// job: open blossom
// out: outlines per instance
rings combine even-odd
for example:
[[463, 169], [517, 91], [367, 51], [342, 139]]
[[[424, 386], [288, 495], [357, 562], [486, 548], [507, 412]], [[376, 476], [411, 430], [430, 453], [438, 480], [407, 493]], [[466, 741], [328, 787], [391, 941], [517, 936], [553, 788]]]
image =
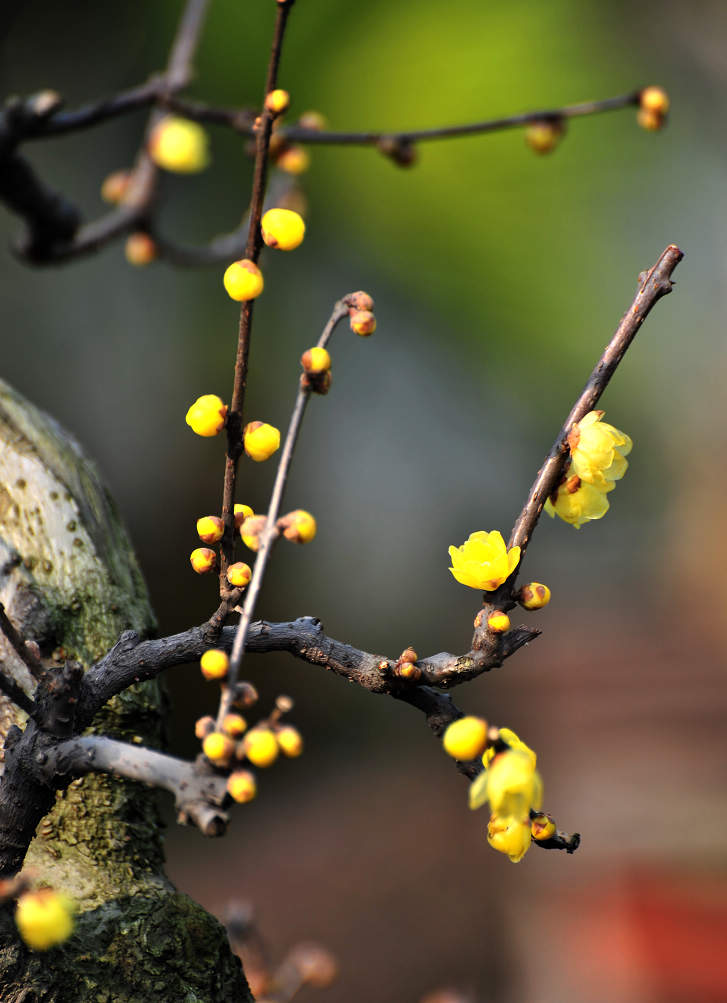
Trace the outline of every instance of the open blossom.
[[466, 586], [487, 591], [494, 591], [508, 578], [518, 564], [520, 557], [520, 546], [507, 550], [503, 537], [499, 531], [479, 531], [470, 535], [467, 541], [459, 547], [450, 546], [449, 555], [452, 562], [450, 570], [457, 581]]
[[518, 817], [493, 815], [488, 823], [487, 836], [489, 844], [498, 851], [507, 854], [511, 862], [518, 863], [530, 847], [531, 843], [531, 826], [529, 818], [523, 819]]
[[609, 502], [606, 496], [606, 490], [612, 490], [614, 483], [610, 482], [609, 488], [605, 490], [583, 481], [575, 474], [570, 474], [566, 481], [559, 485], [554, 501], [551, 497], [545, 503], [545, 511], [552, 517], [558, 515], [562, 520], [579, 528], [588, 521], [602, 518], [609, 509]]
[[570, 448], [572, 472], [585, 482], [605, 491], [609, 490], [615, 481], [622, 478], [628, 466], [628, 462], [625, 458], [632, 450], [632, 442], [629, 436], [602, 420], [605, 411], [590, 411], [571, 431], [568, 437], [568, 443]]

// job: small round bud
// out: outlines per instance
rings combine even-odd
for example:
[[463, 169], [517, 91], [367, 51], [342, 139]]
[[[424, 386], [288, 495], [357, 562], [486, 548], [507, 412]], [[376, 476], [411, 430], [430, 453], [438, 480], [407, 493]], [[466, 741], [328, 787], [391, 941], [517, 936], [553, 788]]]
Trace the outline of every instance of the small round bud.
[[236, 562], [229, 566], [227, 570], [226, 576], [231, 585], [237, 588], [244, 588], [249, 584], [251, 577], [251, 569], [245, 562]]
[[298, 175], [307, 171], [310, 165], [310, 155], [304, 147], [297, 145], [293, 145], [283, 149], [277, 157], [275, 163], [278, 168], [292, 175]]
[[400, 662], [416, 662], [418, 659], [418, 655], [416, 651], [411, 647], [407, 647], [400, 656]]
[[216, 566], [217, 557], [216, 552], [208, 548], [196, 548], [190, 555], [190, 562], [194, 571], [199, 574], [203, 574], [212, 570]]
[[302, 981], [306, 984], [317, 989], [324, 989], [330, 986], [337, 976], [338, 972], [338, 967], [335, 959], [330, 952], [315, 943], [297, 945], [289, 955], [288, 962], [297, 970]]
[[111, 204], [120, 204], [123, 200], [129, 189], [132, 176], [131, 172], [127, 170], [117, 170], [108, 175], [101, 185], [101, 196], [103, 200]]
[[286, 251], [295, 249], [302, 243], [305, 232], [305, 224], [302, 218], [298, 213], [287, 209], [275, 208], [267, 211], [263, 216], [261, 222], [261, 229], [264, 242], [271, 247]]
[[378, 141], [377, 146], [380, 152], [392, 160], [397, 166], [404, 167], [410, 167], [415, 163], [418, 157], [416, 146], [410, 140], [397, 136], [384, 136]]
[[231, 299], [239, 302], [255, 299], [263, 292], [264, 282], [262, 273], [256, 264], [249, 259], [242, 259], [229, 265], [224, 274], [223, 279], [224, 287]]
[[276, 732], [276, 738], [280, 749], [286, 757], [295, 758], [301, 755], [303, 750], [303, 740], [299, 731], [291, 725], [285, 725]]
[[445, 751], [453, 758], [464, 761], [472, 760], [481, 755], [487, 744], [488, 737], [487, 730], [487, 722], [479, 717], [471, 716], [465, 716], [451, 723], [444, 732], [443, 743]]
[[225, 734], [233, 738], [239, 738], [247, 729], [247, 723], [244, 717], [235, 713], [227, 713], [222, 722], [222, 729]]
[[650, 86], [641, 91], [640, 98], [640, 108], [646, 111], [663, 116], [668, 112], [670, 105], [670, 100], [665, 90], [657, 86]]
[[197, 534], [204, 543], [210, 544], [217, 543], [222, 537], [224, 533], [224, 522], [220, 517], [214, 516], [206, 516], [198, 519], [196, 524]]
[[349, 307], [349, 312], [361, 311], [368, 312], [373, 312], [374, 308], [374, 300], [369, 294], [363, 291], [358, 291], [348, 296], [345, 301]]
[[244, 770], [241, 770], [232, 772], [227, 780], [227, 791], [234, 800], [239, 803], [247, 803], [255, 798], [257, 791], [257, 786], [255, 777], [250, 771]]
[[240, 681], [235, 684], [232, 699], [233, 706], [244, 709], [252, 706], [258, 701], [258, 695], [257, 691], [253, 685], [246, 681]]
[[254, 513], [252, 508], [246, 504], [236, 503], [234, 506], [234, 518], [235, 528], [239, 529], [247, 518], [252, 517]]
[[202, 740], [209, 734], [215, 730], [215, 721], [209, 714], [198, 719], [195, 723], [195, 735], [197, 739]]
[[317, 531], [316, 519], [308, 512], [304, 510], [295, 510], [280, 519], [278, 523], [286, 539], [299, 544], [307, 543], [313, 540]]
[[327, 126], [327, 119], [319, 112], [314, 110], [310, 110], [303, 113], [298, 120], [299, 127], [313, 131], [323, 131]]
[[388, 660], [384, 659], [378, 663], [377, 668], [382, 672], [387, 672], [389, 669], [389, 664]]
[[34, 891], [27, 891], [18, 898], [15, 915], [16, 924], [23, 940], [33, 950], [43, 951], [66, 940], [72, 934], [74, 923], [73, 918], [74, 904], [68, 897], [57, 892], [50, 888], [41, 888]]
[[154, 127], [148, 145], [149, 154], [156, 165], [171, 172], [184, 173], [194, 173], [202, 170], [209, 164], [208, 144], [207, 135], [201, 126], [195, 122], [173, 116], [167, 116]]
[[504, 611], [495, 611], [488, 616], [487, 623], [488, 629], [494, 633], [503, 633], [509, 630], [510, 626], [510, 618]]
[[258, 727], [249, 732], [245, 738], [243, 745], [245, 756], [255, 765], [259, 767], [266, 767], [272, 765], [277, 758], [279, 749], [275, 734], [269, 728]]
[[665, 122], [665, 116], [656, 112], [654, 112], [644, 108], [640, 108], [637, 112], [637, 122], [640, 127], [648, 131], [658, 131], [662, 129]]
[[523, 607], [529, 610], [534, 610], [542, 608], [550, 602], [551, 596], [551, 591], [546, 585], [536, 582], [532, 582], [521, 587], [518, 596], [518, 600]]
[[397, 664], [395, 672], [398, 676], [413, 682], [419, 681], [422, 676], [422, 672], [420, 668], [411, 662], [405, 661]]
[[290, 102], [290, 95], [286, 90], [278, 88], [271, 91], [266, 95], [265, 102], [265, 108], [274, 115], [280, 115], [288, 109]]
[[306, 373], [317, 375], [328, 371], [331, 367], [331, 356], [327, 350], [316, 346], [305, 351], [301, 357], [301, 365]]
[[277, 428], [269, 424], [258, 421], [254, 421], [247, 424], [243, 431], [243, 442], [245, 453], [253, 460], [257, 462], [264, 462], [277, 451], [280, 445], [280, 433]]
[[221, 732], [214, 731], [205, 737], [202, 744], [202, 748], [205, 755], [211, 762], [223, 764], [229, 761], [234, 753], [234, 743], [230, 738]]
[[260, 537], [267, 523], [267, 518], [264, 516], [252, 516], [245, 519], [240, 528], [240, 535], [243, 542], [251, 551], [258, 552], [260, 545]]
[[546, 813], [540, 813], [531, 819], [531, 834], [534, 839], [540, 841], [551, 838], [556, 832], [556, 826], [552, 817]]
[[361, 336], [370, 336], [376, 329], [376, 319], [373, 313], [369, 311], [355, 311], [350, 316], [350, 326], [352, 331]]
[[209, 394], [200, 397], [191, 405], [186, 414], [186, 422], [196, 434], [205, 437], [211, 437], [218, 434], [224, 426], [227, 418], [228, 408], [217, 395]]
[[332, 382], [332, 372], [329, 370], [318, 375], [305, 373], [301, 374], [300, 385], [302, 389], [310, 391], [319, 395], [325, 395], [329, 392]]
[[531, 123], [525, 130], [525, 139], [528, 146], [535, 152], [539, 154], [545, 154], [551, 152], [558, 144], [564, 132], [564, 127], [561, 121], [546, 120]]
[[157, 257], [157, 246], [153, 239], [146, 233], [139, 231], [129, 235], [125, 244], [125, 256], [128, 263], [135, 266], [140, 267], [144, 266], [152, 262]]
[[474, 621], [474, 625], [473, 623], [475, 629], [481, 628], [484, 620], [485, 612], [484, 610], [480, 610], [476, 615]]
[[200, 666], [203, 676], [208, 680], [213, 680], [224, 679], [227, 675], [229, 667], [229, 659], [227, 654], [223, 650], [217, 649], [209, 649], [203, 653], [200, 662]]

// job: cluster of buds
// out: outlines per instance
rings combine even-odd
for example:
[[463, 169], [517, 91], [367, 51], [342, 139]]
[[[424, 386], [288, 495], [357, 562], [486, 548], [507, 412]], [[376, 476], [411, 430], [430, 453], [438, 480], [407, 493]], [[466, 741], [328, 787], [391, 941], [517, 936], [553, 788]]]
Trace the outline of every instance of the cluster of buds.
[[[223, 539], [225, 526], [222, 517], [209, 515], [198, 519], [196, 525], [198, 535], [204, 544], [217, 544]], [[217, 566], [218, 558], [217, 551], [208, 546], [196, 548], [190, 555], [190, 562], [194, 571], [199, 574], [204, 574], [210, 572]], [[250, 566], [243, 562], [234, 562], [227, 568], [226, 575], [229, 584], [235, 588], [245, 588], [250, 582], [252, 573]], [[249, 509], [248, 505], [238, 507]]]
[[344, 301], [348, 307], [350, 328], [353, 332], [363, 337], [371, 336], [376, 329], [376, 319], [374, 313], [374, 301], [370, 295], [361, 291], [352, 294]]
[[520, 546], [507, 549], [504, 539], [499, 531], [479, 531], [471, 534], [461, 547], [450, 546], [448, 551], [452, 564], [450, 570], [456, 580], [466, 586], [480, 590], [493, 591], [503, 584], [516, 568], [520, 558]]
[[553, 151], [559, 143], [565, 132], [565, 120], [561, 118], [553, 118], [537, 120], [528, 125], [525, 131], [525, 140], [530, 149], [539, 154], [546, 154]]
[[[536, 768], [536, 754], [509, 729], [500, 728], [495, 740], [485, 746], [482, 756], [483, 771], [476, 776], [469, 789], [469, 806], [474, 810], [489, 802], [491, 814], [487, 830], [488, 841], [493, 848], [508, 855], [511, 862], [519, 862], [530, 847], [532, 838], [544, 839], [553, 834], [543, 835], [548, 829], [538, 814], [542, 806], [543, 791], [541, 778]], [[445, 751], [454, 741], [448, 735], [449, 730], [469, 719], [464, 718], [450, 725], [444, 736]], [[538, 818], [538, 829], [535, 833], [531, 816]], [[495, 735], [487, 733], [486, 724], [483, 731], [491, 741]], [[466, 751], [475, 749], [475, 741]]]
[[394, 670], [395, 674], [400, 678], [412, 682], [419, 682], [422, 677], [422, 669], [416, 665], [418, 658], [417, 652], [409, 645], [400, 655], [395, 663]]
[[670, 104], [668, 94], [659, 86], [650, 86], [641, 91], [639, 98], [639, 108], [637, 114], [637, 123], [643, 128], [649, 131], [657, 131], [664, 127]]
[[556, 515], [579, 529], [586, 521], [602, 518], [610, 506], [606, 496], [615, 486], [615, 482], [622, 478], [628, 466], [626, 458], [632, 447], [631, 438], [613, 426], [602, 421], [604, 411], [596, 410], [588, 413], [571, 429], [567, 440], [570, 451], [570, 462], [563, 479], [552, 496], [546, 502], [545, 509], [551, 517]]
[[[265, 101], [265, 108], [275, 116], [269, 148], [269, 155], [276, 167], [291, 175], [297, 176], [307, 171], [310, 165], [310, 155], [303, 145], [288, 142], [278, 129], [279, 118], [288, 108], [291, 96], [284, 90], [275, 90], [268, 94]], [[326, 121], [320, 113], [313, 111], [302, 114], [297, 123], [298, 127], [318, 132], [326, 126]]]

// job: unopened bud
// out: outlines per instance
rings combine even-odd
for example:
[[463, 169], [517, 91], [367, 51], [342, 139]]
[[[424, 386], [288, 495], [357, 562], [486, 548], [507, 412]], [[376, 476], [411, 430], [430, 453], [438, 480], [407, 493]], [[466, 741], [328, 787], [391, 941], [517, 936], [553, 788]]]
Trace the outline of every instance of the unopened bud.
[[244, 588], [249, 584], [252, 572], [249, 566], [243, 562], [236, 562], [229, 566], [226, 575], [227, 579], [231, 585], [237, 588]]
[[223, 719], [222, 724], [222, 729], [225, 734], [233, 738], [239, 738], [247, 729], [247, 723], [244, 717], [235, 713], [227, 713]]
[[139, 231], [129, 235], [126, 241], [125, 248], [125, 256], [127, 261], [134, 266], [141, 267], [150, 263], [157, 257], [157, 247], [153, 239], [146, 233]]
[[551, 838], [556, 832], [556, 825], [552, 817], [546, 813], [540, 813], [531, 819], [531, 830], [532, 838], [539, 841], [545, 840]]
[[650, 86], [641, 91], [640, 97], [640, 108], [646, 111], [664, 116], [668, 112], [670, 105], [670, 101], [667, 93], [663, 88], [656, 86]]
[[253, 510], [249, 505], [238, 503], [234, 505], [234, 520], [235, 528], [239, 529], [247, 518], [252, 517], [254, 514]]
[[207, 715], [198, 719], [195, 723], [195, 735], [197, 739], [202, 740], [215, 729], [215, 722], [213, 717]]
[[240, 681], [235, 684], [232, 697], [232, 705], [239, 708], [244, 709], [251, 707], [258, 701], [258, 693], [255, 687], [250, 683], [246, 681]]
[[260, 545], [260, 538], [267, 522], [266, 516], [259, 515], [249, 517], [244, 520], [240, 528], [240, 534], [243, 542], [251, 551], [258, 552]]
[[422, 670], [417, 666], [411, 662], [406, 661], [397, 664], [395, 671], [398, 676], [409, 681], [416, 682], [420, 680], [422, 676]]
[[104, 201], [113, 204], [118, 204], [122, 202], [129, 189], [132, 176], [131, 172], [127, 170], [117, 170], [108, 175], [101, 185], [101, 196]]
[[217, 543], [222, 537], [224, 533], [224, 523], [221, 518], [214, 516], [206, 516], [197, 520], [196, 527], [198, 535], [203, 542], [210, 544]]
[[298, 175], [307, 171], [310, 165], [310, 156], [306, 149], [299, 145], [293, 145], [284, 148], [278, 155], [275, 161], [276, 166], [287, 173], [294, 175]]
[[288, 109], [290, 102], [290, 95], [286, 90], [278, 88], [271, 91], [266, 95], [265, 102], [266, 109], [275, 115], [281, 114]]
[[220, 732], [213, 731], [204, 738], [202, 745], [203, 751], [206, 757], [214, 763], [220, 764], [224, 764], [228, 762], [234, 753], [235, 749], [233, 741], [227, 736]]
[[199, 574], [203, 574], [212, 570], [216, 566], [217, 557], [216, 552], [208, 548], [196, 548], [190, 555], [190, 562], [194, 571]]
[[518, 596], [518, 600], [523, 607], [530, 610], [534, 610], [542, 608], [550, 602], [551, 596], [551, 591], [546, 585], [536, 582], [532, 582], [521, 587]]
[[282, 531], [285, 538], [293, 542], [301, 544], [313, 541], [317, 531], [316, 519], [308, 512], [304, 510], [296, 510], [278, 519], [278, 526]]
[[416, 651], [411, 647], [407, 647], [400, 655], [400, 662], [416, 662], [418, 659], [418, 655]]
[[361, 336], [370, 336], [376, 329], [376, 318], [372, 312], [359, 310], [354, 312], [350, 316], [350, 326], [352, 331]]
[[349, 307], [349, 312], [362, 311], [373, 312], [374, 308], [374, 300], [369, 294], [363, 291], [358, 291], [345, 298], [345, 302]]
[[316, 346], [305, 351], [301, 357], [301, 364], [305, 372], [309, 374], [318, 375], [330, 370], [331, 366], [331, 357], [328, 351], [324, 348]]
[[302, 754], [303, 748], [303, 740], [299, 731], [291, 725], [285, 725], [276, 732], [276, 739], [281, 750], [286, 757], [292, 758], [296, 758]]
[[488, 629], [494, 633], [503, 633], [510, 629], [510, 618], [504, 611], [495, 611], [488, 616], [487, 623]]
[[289, 963], [297, 970], [302, 981], [313, 988], [324, 989], [330, 986], [338, 974], [337, 962], [331, 953], [319, 945], [312, 943], [298, 944], [289, 955]]
[[378, 141], [377, 145], [380, 152], [391, 159], [397, 166], [406, 167], [412, 166], [418, 158], [417, 150], [414, 144], [409, 140], [394, 136], [385, 136]]
[[321, 131], [327, 127], [327, 120], [320, 112], [313, 110], [309, 110], [302, 114], [298, 121], [299, 127], [315, 131]]
[[545, 120], [531, 123], [525, 130], [525, 139], [528, 146], [535, 152], [539, 154], [545, 154], [551, 152], [558, 144], [564, 132], [564, 125], [562, 120]]
[[257, 790], [257, 784], [254, 774], [246, 770], [240, 770], [232, 772], [227, 780], [227, 790], [231, 797], [238, 803], [246, 803], [252, 800], [256, 796]]

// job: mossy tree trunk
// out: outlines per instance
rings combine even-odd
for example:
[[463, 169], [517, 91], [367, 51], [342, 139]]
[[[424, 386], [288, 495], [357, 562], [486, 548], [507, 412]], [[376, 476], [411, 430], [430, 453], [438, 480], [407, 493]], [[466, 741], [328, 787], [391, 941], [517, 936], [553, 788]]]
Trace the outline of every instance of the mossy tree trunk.
[[[160, 822], [154, 792], [133, 782], [92, 773], [58, 794], [53, 811], [41, 822], [24, 864], [39, 880], [71, 895], [80, 906], [75, 933], [67, 943], [43, 953], [30, 952], [17, 936], [10, 907], [0, 909], [0, 997], [5, 1003], [133, 1001], [166, 1000], [176, 1003], [253, 1001], [237, 958], [231, 953], [224, 927], [189, 898], [179, 893], [164, 875]], [[0, 600], [23, 637], [37, 641], [44, 659], [75, 659], [87, 666], [101, 657], [127, 628], [148, 635], [155, 627], [147, 592], [127, 536], [114, 505], [92, 464], [61, 427], [0, 381]], [[114, 699], [95, 720], [91, 731], [153, 746], [162, 745], [164, 696], [157, 682], [137, 685]], [[24, 666], [0, 634], [0, 653], [7, 669], [30, 694], [34, 683]], [[24, 725], [23, 714], [0, 693], [0, 738], [12, 724]]]

